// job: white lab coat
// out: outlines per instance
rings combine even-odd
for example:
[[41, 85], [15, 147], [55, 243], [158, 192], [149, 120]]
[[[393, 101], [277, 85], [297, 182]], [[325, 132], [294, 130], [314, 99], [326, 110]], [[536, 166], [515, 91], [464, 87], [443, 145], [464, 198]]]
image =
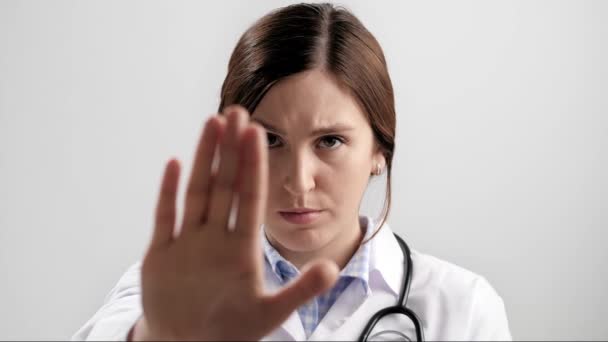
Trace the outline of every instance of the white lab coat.
[[[425, 340], [512, 340], [503, 301], [486, 279], [460, 267], [417, 251], [410, 246], [414, 268], [408, 302], [408, 306], [422, 320]], [[358, 282], [352, 282], [327, 313], [308, 340], [357, 340], [363, 328], [374, 313], [385, 307], [395, 305], [402, 282], [404, 256], [391, 230], [386, 223], [372, 241], [369, 284], [371, 291], [368, 296]], [[126, 340], [128, 332], [141, 314], [140, 261], [129, 268], [105, 299], [104, 304], [73, 336], [71, 340]], [[281, 326], [262, 339], [282, 341], [307, 340], [297, 310]], [[374, 330], [398, 330], [415, 339], [415, 333], [408, 320], [403, 316], [390, 315], [380, 321]], [[281, 286], [266, 262], [265, 278], [266, 289], [272, 292]]]

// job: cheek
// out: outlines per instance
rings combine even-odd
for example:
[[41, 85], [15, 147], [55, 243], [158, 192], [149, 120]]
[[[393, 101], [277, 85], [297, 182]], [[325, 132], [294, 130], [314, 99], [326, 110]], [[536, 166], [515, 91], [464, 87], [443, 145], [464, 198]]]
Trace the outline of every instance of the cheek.
[[[333, 207], [350, 207], [358, 205], [368, 183], [369, 177], [369, 158], [363, 158], [357, 153], [343, 153], [345, 154], [323, 155], [319, 155], [316, 161], [315, 172], [314, 176], [316, 186], [310, 199], [326, 202], [328, 199]], [[281, 207], [286, 199], [285, 189], [283, 187], [283, 176], [281, 170], [277, 165], [281, 165], [280, 155], [269, 155], [269, 168], [267, 213], [271, 215], [276, 209]], [[326, 205], [330, 205], [330, 203], [321, 203]]]
[[333, 200], [336, 205], [347, 207], [358, 205], [367, 185], [369, 178], [369, 162], [360, 158], [356, 158], [344, 158], [335, 163], [327, 164], [327, 170], [319, 176], [322, 188], [330, 192]]
[[369, 168], [368, 163], [343, 163], [338, 171], [335, 176], [335, 182], [341, 184], [345, 186], [345, 190], [349, 190], [349, 188], [353, 187], [359, 189], [367, 183], [369, 179], [369, 173], [367, 169]]
[[283, 176], [279, 167], [282, 163], [277, 156], [273, 156], [271, 152], [271, 154], [269, 154], [268, 181], [267, 213], [270, 214], [277, 209], [282, 207], [284, 205], [285, 197], [282, 181]]
[[268, 185], [269, 186], [268, 191], [268, 199], [269, 207], [271, 203], [276, 202], [280, 200], [280, 196], [282, 191], [282, 187], [280, 177], [278, 174], [270, 172], [269, 174]]

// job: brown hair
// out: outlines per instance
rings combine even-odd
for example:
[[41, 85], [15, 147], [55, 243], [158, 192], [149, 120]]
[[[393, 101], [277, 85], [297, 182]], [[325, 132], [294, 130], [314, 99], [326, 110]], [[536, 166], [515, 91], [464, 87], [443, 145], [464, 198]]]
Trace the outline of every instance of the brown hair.
[[252, 113], [268, 90], [277, 82], [286, 77], [301, 72], [313, 69], [323, 69], [349, 90], [366, 114], [376, 141], [386, 160], [387, 174], [386, 194], [381, 219], [375, 232], [370, 239], [374, 237], [386, 220], [390, 209], [391, 199], [391, 175], [396, 123], [393, 89], [382, 50], [375, 38], [348, 9], [328, 3], [300, 3], [276, 9], [259, 19], [241, 36], [229, 60], [228, 71], [221, 90], [220, 114], [227, 105], [240, 104]]

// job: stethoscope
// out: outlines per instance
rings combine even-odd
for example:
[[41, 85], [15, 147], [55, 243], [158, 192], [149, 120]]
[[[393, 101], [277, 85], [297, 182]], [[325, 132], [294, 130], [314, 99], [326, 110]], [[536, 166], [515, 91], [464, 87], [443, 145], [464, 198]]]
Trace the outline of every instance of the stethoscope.
[[[410, 288], [413, 269], [413, 265], [409, 248], [403, 239], [396, 234], [394, 234], [399, 244], [404, 256], [404, 276], [397, 305], [384, 308], [373, 315], [365, 327], [360, 336], [359, 341], [367, 341], [370, 336], [369, 336], [376, 324], [384, 317], [391, 314], [402, 314], [408, 317], [413, 323], [415, 327], [417, 341], [424, 341], [423, 329], [420, 320], [416, 314], [406, 306]], [[390, 333], [399, 335], [408, 341], [412, 341], [404, 334], [395, 330], [391, 330]], [[388, 333], [384, 331], [380, 333]], [[376, 333], [372, 338], [377, 335]]]

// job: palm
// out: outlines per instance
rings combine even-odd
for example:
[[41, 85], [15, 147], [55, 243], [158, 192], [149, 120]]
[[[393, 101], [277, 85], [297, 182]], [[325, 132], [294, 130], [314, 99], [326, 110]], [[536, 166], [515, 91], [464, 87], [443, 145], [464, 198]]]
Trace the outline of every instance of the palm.
[[[232, 106], [231, 110], [238, 113], [227, 118], [215, 117], [207, 123], [198, 147], [186, 196], [185, 211], [180, 234], [174, 238], [175, 206], [179, 169], [177, 162], [171, 161], [166, 168], [156, 213], [156, 225], [153, 238], [142, 265], [142, 285], [144, 317], [147, 321], [152, 337], [208, 340], [258, 340], [282, 323], [297, 307], [331, 286], [337, 276], [337, 268], [327, 263], [320, 263], [310, 269], [297, 281], [277, 294], [271, 295], [263, 294], [263, 261], [259, 238], [259, 229], [266, 204], [267, 178], [267, 150], [263, 130], [255, 124], [246, 122], [248, 115], [242, 107]], [[232, 202], [236, 198], [240, 201], [234, 231], [227, 231], [228, 219]], [[217, 177], [211, 169], [213, 153], [219, 140], [221, 157]]]

